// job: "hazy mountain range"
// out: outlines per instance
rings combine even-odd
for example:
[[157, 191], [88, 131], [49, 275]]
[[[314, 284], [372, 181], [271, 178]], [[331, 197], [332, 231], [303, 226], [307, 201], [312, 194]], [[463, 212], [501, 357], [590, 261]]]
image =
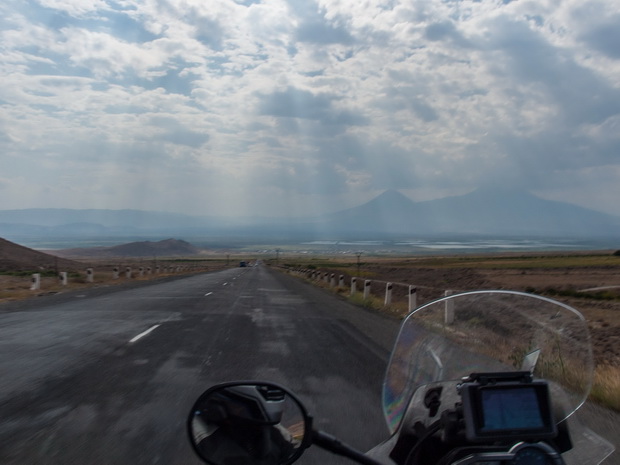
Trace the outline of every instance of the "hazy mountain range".
[[144, 241], [134, 242], [107, 247], [74, 248], [54, 251], [54, 254], [65, 258], [83, 258], [81, 257], [96, 258], [127, 257], [171, 257], [194, 256], [200, 255], [204, 251], [185, 241], [176, 239], [167, 239], [159, 241]]
[[336, 239], [351, 237], [359, 239], [380, 239], [388, 237], [405, 237], [441, 235], [471, 235], [529, 237], [577, 237], [581, 238], [620, 237], [620, 218], [567, 203], [545, 200], [523, 191], [497, 190], [477, 190], [469, 194], [422, 202], [414, 202], [397, 191], [390, 190], [360, 206], [313, 218], [222, 218], [133, 210], [90, 210], [46, 209], [0, 210], [0, 237], [15, 238], [26, 236], [69, 237], [103, 236], [124, 237], [178, 237], [235, 236], [273, 238]]

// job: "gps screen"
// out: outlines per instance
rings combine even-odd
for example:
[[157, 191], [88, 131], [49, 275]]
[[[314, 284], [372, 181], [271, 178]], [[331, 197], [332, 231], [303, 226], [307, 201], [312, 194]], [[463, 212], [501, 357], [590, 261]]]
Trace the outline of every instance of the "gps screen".
[[489, 432], [502, 430], [525, 429], [536, 429], [545, 427], [536, 390], [532, 387], [520, 387], [516, 388], [494, 389], [481, 389], [482, 419], [481, 432]]

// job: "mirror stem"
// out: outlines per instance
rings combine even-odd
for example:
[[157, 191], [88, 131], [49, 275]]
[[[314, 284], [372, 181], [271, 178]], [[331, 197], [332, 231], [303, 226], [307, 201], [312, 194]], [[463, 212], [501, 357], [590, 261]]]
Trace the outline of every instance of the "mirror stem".
[[313, 443], [322, 448], [338, 455], [344, 456], [364, 465], [382, 465], [381, 463], [360, 452], [329, 434], [318, 430], [313, 430]]

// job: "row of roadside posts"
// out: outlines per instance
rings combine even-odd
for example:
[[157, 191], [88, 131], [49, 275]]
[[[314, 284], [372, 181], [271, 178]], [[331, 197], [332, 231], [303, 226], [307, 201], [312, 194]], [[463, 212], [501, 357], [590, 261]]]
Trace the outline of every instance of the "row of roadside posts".
[[[140, 277], [147, 275], [163, 273], [176, 273], [189, 270], [189, 266], [180, 266], [154, 267], [139, 267], [135, 273], [131, 266], [125, 267], [124, 274], [125, 279], [130, 279], [135, 276]], [[41, 273], [34, 273], [32, 276], [32, 281], [31, 290], [41, 290]], [[61, 285], [68, 285], [68, 273], [63, 271], [58, 273], [58, 278]], [[94, 268], [86, 268], [86, 282], [90, 283], [94, 282]], [[118, 279], [121, 277], [121, 272], [120, 267], [114, 267], [112, 271], [112, 279]]]
[[[417, 307], [417, 286], [404, 284], [399, 283], [385, 282], [385, 292], [384, 305], [389, 306], [392, 302], [392, 296], [394, 285], [405, 286], [408, 288], [408, 312], [414, 311]], [[338, 287], [342, 288], [346, 287], [344, 275], [339, 275], [337, 282], [335, 273], [311, 271], [306, 271], [302, 270], [296, 272], [314, 280], [322, 280], [330, 285], [330, 287]], [[445, 301], [445, 320], [446, 324], [452, 324], [454, 320], [454, 309], [453, 300], [450, 299]], [[367, 300], [370, 296], [372, 280], [363, 280], [363, 298]], [[358, 278], [352, 276], [350, 286], [350, 295], [355, 295], [358, 291]], [[453, 290], [445, 290], [443, 295], [448, 296], [453, 294]]]

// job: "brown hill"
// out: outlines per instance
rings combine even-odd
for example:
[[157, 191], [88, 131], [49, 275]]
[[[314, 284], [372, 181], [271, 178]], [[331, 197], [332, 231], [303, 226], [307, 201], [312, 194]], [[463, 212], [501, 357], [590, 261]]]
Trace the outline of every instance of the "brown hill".
[[62, 258], [25, 247], [1, 238], [0, 239], [0, 271], [33, 271], [54, 270], [60, 267], [66, 270], [76, 270], [84, 268], [84, 264]]
[[59, 256], [70, 258], [101, 258], [124, 257], [169, 257], [192, 256], [201, 254], [202, 250], [185, 241], [176, 239], [169, 239], [156, 242], [150, 241], [135, 242], [109, 247], [101, 247], [83, 248], [67, 249], [56, 251]]

